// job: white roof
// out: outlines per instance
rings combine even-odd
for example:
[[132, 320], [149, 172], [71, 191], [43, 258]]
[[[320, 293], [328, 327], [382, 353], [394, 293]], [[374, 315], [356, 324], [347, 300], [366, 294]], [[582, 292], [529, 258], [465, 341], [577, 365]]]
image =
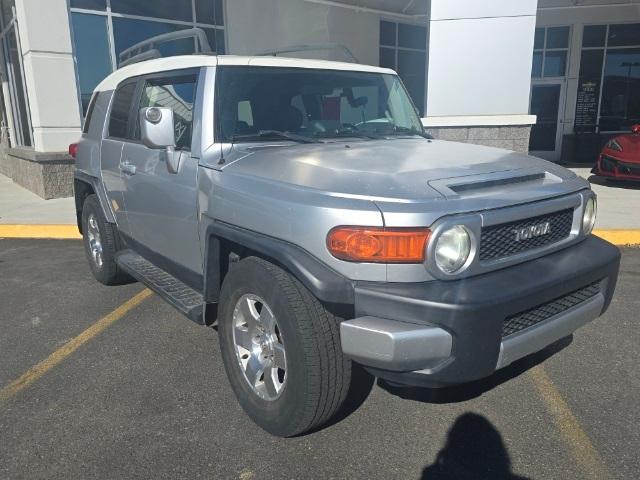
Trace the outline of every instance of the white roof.
[[160, 58], [141, 62], [126, 66], [115, 71], [107, 77], [96, 87], [96, 91], [114, 90], [120, 82], [131, 77], [157, 72], [182, 69], [222, 65], [232, 65], [278, 67], [302, 68], [336, 70], [396, 74], [392, 69], [354, 63], [341, 62], [322, 60], [264, 56], [245, 56], [223, 55], [218, 56], [206, 55], [185, 55]]

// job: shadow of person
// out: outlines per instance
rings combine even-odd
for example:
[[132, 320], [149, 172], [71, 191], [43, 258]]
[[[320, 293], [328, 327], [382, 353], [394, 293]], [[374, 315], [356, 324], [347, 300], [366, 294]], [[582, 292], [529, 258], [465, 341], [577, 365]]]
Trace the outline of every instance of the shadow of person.
[[424, 468], [422, 475], [422, 480], [526, 480], [526, 478], [513, 473], [509, 454], [500, 434], [492, 424], [483, 416], [473, 413], [466, 413], [458, 417], [449, 432], [445, 446], [438, 454], [434, 463]]

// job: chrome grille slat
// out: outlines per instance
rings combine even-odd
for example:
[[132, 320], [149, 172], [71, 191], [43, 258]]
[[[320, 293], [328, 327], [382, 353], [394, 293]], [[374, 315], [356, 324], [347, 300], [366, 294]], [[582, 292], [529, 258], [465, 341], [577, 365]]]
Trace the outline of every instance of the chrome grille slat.
[[[539, 247], [553, 244], [566, 238], [570, 235], [573, 221], [573, 209], [566, 209], [560, 211], [516, 221], [482, 228], [479, 255], [479, 261], [489, 261], [507, 257]], [[549, 222], [550, 229], [548, 234], [517, 241], [515, 231], [520, 229], [534, 226], [544, 222]]]

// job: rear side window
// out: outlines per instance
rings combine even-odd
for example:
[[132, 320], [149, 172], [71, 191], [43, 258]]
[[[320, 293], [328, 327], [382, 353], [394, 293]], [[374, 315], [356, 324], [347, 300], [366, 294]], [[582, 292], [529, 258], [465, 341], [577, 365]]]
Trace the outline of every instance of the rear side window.
[[[154, 78], [146, 80], [142, 93], [139, 107], [163, 107], [172, 109], [173, 113], [176, 144], [176, 149], [189, 150], [191, 146], [193, 115], [193, 111], [196, 89], [197, 75], [186, 75], [164, 78]], [[136, 130], [134, 138], [139, 140], [139, 119], [136, 114]]]
[[95, 92], [92, 97], [89, 104], [85, 118], [83, 126], [83, 133], [85, 134], [89, 132], [90, 124], [90, 122], [97, 98], [99, 94], [98, 92]]
[[109, 137], [128, 139], [129, 125], [129, 115], [136, 88], [136, 83], [132, 82], [121, 86], [117, 89], [113, 99], [109, 123]]

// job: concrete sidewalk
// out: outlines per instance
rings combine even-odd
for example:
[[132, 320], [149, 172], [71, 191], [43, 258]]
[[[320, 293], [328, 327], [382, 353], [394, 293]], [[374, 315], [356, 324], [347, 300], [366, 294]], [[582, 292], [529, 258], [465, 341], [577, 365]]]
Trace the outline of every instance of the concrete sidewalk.
[[[10, 178], [0, 175], [0, 224], [17, 224], [26, 225], [55, 224], [76, 225], [74, 200], [72, 197], [59, 199], [45, 200], [14, 183]], [[592, 176], [587, 168], [573, 168], [574, 172], [591, 181], [592, 187], [598, 196], [598, 214], [596, 229], [622, 229], [633, 230], [640, 229], [640, 183], [628, 183], [618, 182], [610, 183]]]
[[46, 200], [14, 183], [9, 177], [0, 175], [0, 224], [76, 224], [74, 197]]

